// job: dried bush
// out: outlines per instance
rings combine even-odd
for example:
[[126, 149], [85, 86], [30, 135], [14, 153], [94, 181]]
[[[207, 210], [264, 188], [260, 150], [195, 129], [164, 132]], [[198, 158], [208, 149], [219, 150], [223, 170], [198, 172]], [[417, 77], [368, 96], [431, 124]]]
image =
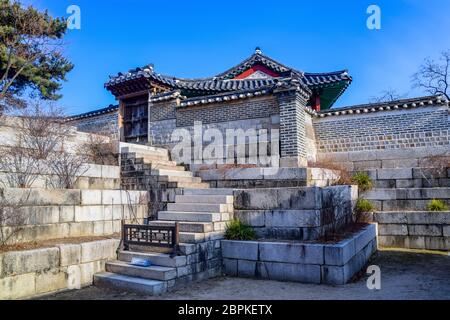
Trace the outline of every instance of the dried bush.
[[118, 142], [109, 137], [102, 136], [95, 134], [90, 134], [87, 142], [80, 146], [78, 153], [86, 155], [87, 161], [91, 163], [102, 165], [118, 165], [118, 160], [119, 156], [118, 151]]
[[313, 162], [308, 163], [308, 167], [327, 169], [335, 171], [339, 171], [339, 179], [338, 179], [332, 184], [335, 185], [353, 185], [354, 183], [351, 176], [349, 171], [343, 166], [335, 163], [330, 160], [323, 160], [319, 161]]
[[86, 159], [83, 155], [69, 153], [64, 150], [64, 147], [60, 147], [62, 148], [57, 152], [52, 153], [47, 161], [47, 165], [51, 172], [55, 177], [48, 179], [48, 183], [49, 187], [56, 189], [73, 189], [79, 177], [83, 175], [89, 168], [85, 165]]
[[4, 190], [0, 188], [0, 246], [6, 246], [10, 240], [20, 232], [24, 227], [26, 223], [29, 219], [29, 216], [21, 208], [25, 206], [26, 202], [27, 202], [31, 192], [30, 191], [24, 199], [6, 199], [4, 194]]
[[23, 137], [26, 147], [33, 150], [33, 158], [45, 160], [48, 156], [60, 146], [70, 133], [70, 127], [63, 123], [64, 113], [62, 109], [55, 107], [51, 105], [43, 106], [38, 102], [36, 102], [24, 110], [20, 113], [21, 123], [19, 130]]
[[24, 146], [22, 137], [19, 135], [15, 145], [8, 147], [0, 147], [0, 170], [2, 174], [0, 178], [0, 182], [4, 187], [19, 188], [27, 188], [31, 187], [38, 177], [40, 169], [40, 162], [35, 159], [33, 151], [25, 147]]

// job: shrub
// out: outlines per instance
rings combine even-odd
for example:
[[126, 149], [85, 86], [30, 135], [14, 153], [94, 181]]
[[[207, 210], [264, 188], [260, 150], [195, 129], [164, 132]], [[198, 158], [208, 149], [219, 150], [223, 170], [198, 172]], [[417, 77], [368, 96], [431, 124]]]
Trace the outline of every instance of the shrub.
[[428, 203], [427, 208], [429, 211], [440, 212], [445, 211], [449, 211], [449, 209], [447, 205], [441, 200], [433, 199]]
[[239, 220], [235, 219], [228, 224], [227, 223], [227, 228], [225, 234], [225, 238], [228, 240], [252, 240], [256, 238], [256, 234], [254, 230], [249, 226], [244, 224]]
[[373, 185], [372, 181], [370, 177], [367, 173], [363, 172], [358, 172], [360, 173], [356, 173], [352, 178], [352, 181], [357, 184], [360, 190], [364, 192], [365, 191], [372, 189]]
[[359, 198], [357, 201], [355, 209], [357, 213], [366, 213], [374, 211], [374, 205], [369, 201], [365, 199]]

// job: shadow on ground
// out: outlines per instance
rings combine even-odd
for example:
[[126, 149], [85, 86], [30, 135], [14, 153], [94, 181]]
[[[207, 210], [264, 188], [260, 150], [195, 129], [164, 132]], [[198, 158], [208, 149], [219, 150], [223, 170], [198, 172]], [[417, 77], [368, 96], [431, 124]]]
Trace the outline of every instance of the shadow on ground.
[[375, 256], [371, 264], [381, 267], [382, 289], [377, 291], [368, 290], [366, 284], [367, 276], [364, 276], [356, 282], [342, 286], [315, 285], [295, 283], [234, 278], [219, 278], [191, 284], [159, 297], [142, 296], [131, 293], [108, 290], [91, 287], [82, 290], [65, 292], [41, 298], [51, 300], [177, 300], [181, 299], [192, 300], [287, 300], [330, 299], [334, 300], [361, 299], [367, 300], [386, 299], [392, 300], [401, 299], [450, 299], [450, 256], [389, 251], [382, 251]]

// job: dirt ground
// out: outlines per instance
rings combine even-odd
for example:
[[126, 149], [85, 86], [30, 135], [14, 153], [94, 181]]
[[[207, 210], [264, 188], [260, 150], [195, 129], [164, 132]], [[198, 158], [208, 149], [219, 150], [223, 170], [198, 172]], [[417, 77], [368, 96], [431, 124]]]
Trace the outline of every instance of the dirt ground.
[[400, 299], [410, 300], [414, 299], [446, 300], [450, 299], [450, 256], [393, 251], [380, 251], [370, 264], [377, 265], [381, 268], [381, 290], [368, 290], [366, 284], [367, 276], [365, 275], [353, 283], [342, 286], [315, 285], [295, 283], [234, 278], [217, 278], [183, 287], [159, 297], [143, 296], [125, 292], [120, 292], [92, 287], [81, 290], [61, 293], [41, 298], [41, 299], [58, 300], [175, 300], [280, 300], [329, 300], [377, 300], [381, 299], [396, 300]]

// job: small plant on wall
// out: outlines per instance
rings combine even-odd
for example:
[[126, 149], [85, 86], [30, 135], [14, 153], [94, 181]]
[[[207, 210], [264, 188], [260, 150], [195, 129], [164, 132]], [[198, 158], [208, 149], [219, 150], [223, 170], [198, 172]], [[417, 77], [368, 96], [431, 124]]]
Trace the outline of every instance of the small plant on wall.
[[363, 192], [371, 190], [373, 187], [373, 183], [370, 177], [367, 173], [363, 172], [358, 172], [360, 173], [356, 173], [352, 178], [352, 182], [358, 185], [359, 189]]
[[355, 208], [355, 214], [356, 222], [362, 223], [367, 222], [369, 222], [371, 214], [375, 211], [375, 208], [373, 204], [369, 201], [365, 199], [359, 198], [357, 201]]
[[254, 230], [249, 226], [244, 224], [239, 219], [235, 219], [228, 223], [227, 226], [225, 234], [225, 238], [228, 240], [252, 240], [256, 238], [256, 234]]
[[438, 212], [449, 211], [449, 207], [441, 200], [434, 199], [430, 201], [427, 206], [428, 211]]

